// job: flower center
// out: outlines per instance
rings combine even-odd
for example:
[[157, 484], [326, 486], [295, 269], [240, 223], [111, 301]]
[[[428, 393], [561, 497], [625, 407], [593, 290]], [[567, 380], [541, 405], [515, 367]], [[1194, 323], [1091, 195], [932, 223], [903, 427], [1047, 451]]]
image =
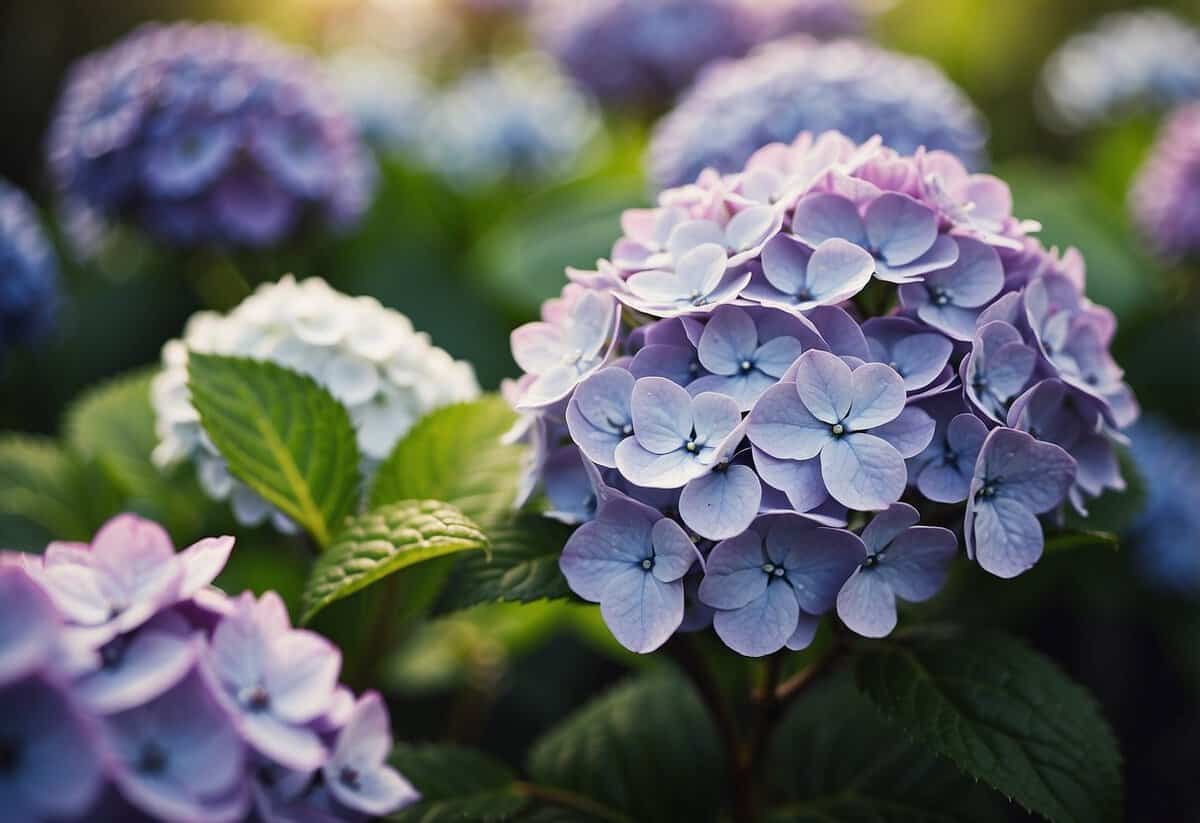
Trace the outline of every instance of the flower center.
[[360, 776], [357, 770], [349, 766], [345, 766], [338, 772], [338, 780], [345, 786], [353, 790], [357, 790], [361, 787], [359, 780]]
[[104, 669], [111, 670], [117, 668], [122, 661], [128, 646], [129, 642], [128, 636], [123, 635], [115, 638], [101, 647], [99, 652], [102, 666]]
[[646, 558], [641, 561], [641, 566], [644, 570], [649, 571], [654, 567], [654, 558]]
[[633, 428], [631, 424], [627, 423], [621, 427], [621, 431], [624, 436], [629, 436], [633, 434]]
[[18, 740], [11, 738], [0, 738], [0, 775], [6, 774], [10, 774], [16, 771], [20, 763], [20, 746]]
[[744, 374], [748, 373], [754, 369], [754, 363], [747, 359], [741, 361], [739, 365], [739, 370]]
[[869, 554], [862, 563], [863, 568], [872, 568], [879, 562], [880, 558], [877, 554]]
[[985, 481], [984, 485], [976, 492], [976, 499], [988, 499], [994, 497], [998, 490], [999, 482], [995, 480]]
[[694, 438], [685, 442], [684, 447], [687, 452], [694, 454], [698, 452], [699, 446]]
[[150, 741], [143, 745], [135, 768], [140, 772], [146, 774], [158, 774], [163, 772], [167, 765], [167, 754], [156, 742]]
[[930, 297], [934, 305], [941, 306], [947, 305], [950, 301], [950, 297], [946, 291], [937, 287], [931, 287], [929, 291]]
[[834, 436], [841, 437], [845, 432], [845, 426], [841, 423], [836, 423], [831, 426], [831, 432]]
[[260, 712], [266, 710], [270, 705], [270, 696], [262, 685], [256, 685], [252, 687], [244, 688], [238, 695], [239, 702], [248, 709], [253, 712]]
[[583, 352], [577, 349], [566, 353], [563, 355], [561, 360], [562, 364], [568, 366], [577, 364], [583, 357]]

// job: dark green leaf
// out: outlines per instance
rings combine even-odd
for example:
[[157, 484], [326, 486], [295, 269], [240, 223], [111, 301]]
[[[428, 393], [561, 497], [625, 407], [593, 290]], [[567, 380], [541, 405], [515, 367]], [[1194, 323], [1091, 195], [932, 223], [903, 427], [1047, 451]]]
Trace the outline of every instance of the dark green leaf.
[[393, 503], [352, 518], [338, 534], [330, 548], [319, 557], [308, 580], [303, 598], [303, 620], [307, 621], [329, 603], [347, 596], [401, 569], [432, 559], [460, 552], [487, 548], [487, 539], [477, 526], [451, 505], [436, 500], [411, 500]]
[[393, 815], [388, 819], [399, 823], [503, 823], [516, 817], [527, 804], [527, 799], [514, 789], [515, 776], [506, 766], [477, 751], [449, 745], [411, 745], [401, 744], [394, 749], [391, 762], [423, 796], [420, 802]]
[[489, 531], [490, 555], [471, 555], [461, 564], [458, 575], [444, 597], [444, 605], [451, 609], [461, 609], [482, 603], [500, 601], [529, 602], [541, 599], [567, 598], [572, 595], [558, 567], [559, 556], [572, 529], [560, 523], [534, 514], [523, 514], [508, 522], [496, 526]]
[[355, 434], [346, 411], [329, 393], [308, 377], [273, 364], [258, 361], [193, 353], [189, 359], [189, 389], [206, 432], [228, 463], [231, 472], [310, 533], [322, 547], [327, 546], [334, 532], [355, 507], [359, 484], [359, 455]]
[[1067, 530], [1048, 533], [1045, 539], [1045, 552], [1085, 549], [1104, 549], [1115, 550], [1119, 548], [1119, 537], [1111, 532], [1092, 530]]
[[711, 720], [691, 686], [675, 674], [663, 672], [645, 676], [617, 687], [577, 711], [535, 744], [529, 759], [529, 771], [538, 783], [558, 787], [590, 798], [637, 821], [679, 820], [699, 823], [717, 818], [726, 781], [723, 758]]
[[1122, 819], [1120, 760], [1114, 737], [1091, 695], [1060, 672], [1050, 661], [1013, 639], [1000, 634], [956, 635], [914, 641], [909, 646], [883, 642], [859, 658], [858, 684], [869, 699], [919, 743], [951, 759], [969, 775], [987, 783], [1030, 810], [1058, 823], [1098, 823]]

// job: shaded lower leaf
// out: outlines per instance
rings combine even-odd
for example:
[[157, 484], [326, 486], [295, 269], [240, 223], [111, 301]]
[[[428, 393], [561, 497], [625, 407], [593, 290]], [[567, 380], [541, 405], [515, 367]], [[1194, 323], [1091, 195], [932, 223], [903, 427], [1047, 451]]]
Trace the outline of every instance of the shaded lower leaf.
[[1052, 821], [1082, 823], [1120, 820], [1122, 815], [1120, 760], [1114, 736], [1091, 695], [1064, 675], [1050, 661], [1013, 638], [994, 633], [968, 635], [956, 634], [917, 640], [903, 646], [895, 642], [880, 644], [860, 657], [856, 675], [860, 689], [886, 715], [915, 740], [955, 762], [967, 774], [987, 783], [1027, 808]]
[[421, 794], [422, 801], [388, 817], [397, 823], [443, 823], [473, 821], [477, 823], [502, 823], [514, 819], [527, 805], [527, 798], [515, 790], [515, 774], [503, 764], [478, 751], [449, 745], [413, 745], [401, 744], [394, 749], [391, 762]]
[[328, 550], [318, 557], [306, 586], [303, 598], [303, 620], [307, 621], [328, 604], [358, 591], [388, 575], [418, 563], [460, 552], [487, 548], [488, 541], [477, 526], [451, 505], [436, 500], [412, 500], [397, 502], [350, 519]]
[[460, 609], [483, 603], [500, 601], [527, 602], [543, 599], [569, 598], [571, 593], [558, 566], [559, 556], [572, 530], [564, 524], [533, 514], [522, 514], [489, 530], [490, 555], [476, 555], [465, 559], [456, 578], [444, 597], [444, 605], [451, 609]]

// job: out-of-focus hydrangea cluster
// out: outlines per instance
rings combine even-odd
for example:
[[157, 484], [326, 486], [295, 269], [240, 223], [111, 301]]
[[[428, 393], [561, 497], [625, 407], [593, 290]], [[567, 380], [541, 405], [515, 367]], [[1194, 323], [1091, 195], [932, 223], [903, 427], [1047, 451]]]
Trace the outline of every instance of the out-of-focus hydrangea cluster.
[[1169, 107], [1179, 102], [1200, 97], [1200, 30], [1175, 15], [1157, 8], [1107, 14], [1091, 29], [1071, 36], [1048, 58], [1041, 72], [1038, 90], [1039, 109], [1048, 124], [1065, 131], [1080, 131], [1141, 109]]
[[52, 542], [41, 556], [4, 554], [0, 566], [0, 693], [6, 709], [0, 716], [0, 784], [5, 820], [156, 820], [184, 823], [231, 821], [357, 820], [388, 814], [419, 799], [414, 788], [385, 762], [392, 744], [387, 708], [376, 692], [355, 696], [338, 682], [342, 655], [320, 635], [291, 627], [285, 605], [275, 593], [230, 598], [210, 584], [224, 566], [234, 543], [233, 537], [207, 538], [178, 553], [160, 525], [124, 514], [107, 523], [89, 544]]
[[163, 349], [163, 371], [154, 379], [152, 396], [160, 442], [152, 457], [162, 467], [186, 460], [195, 462], [202, 487], [216, 500], [230, 500], [238, 522], [251, 526], [271, 517], [276, 527], [289, 532], [295, 525], [228, 472], [227, 464], [205, 434], [187, 388], [189, 352], [241, 356], [271, 362], [312, 377], [346, 407], [356, 431], [365, 471], [369, 473], [420, 418], [438, 407], [475, 398], [480, 391], [472, 367], [432, 344], [428, 335], [414, 330], [408, 318], [369, 297], [351, 297], [335, 291], [322, 279], [313, 278], [298, 282], [288, 275], [276, 283], [263, 285], [226, 315], [202, 311], [191, 318], [182, 338], [168, 342]]
[[1200, 257], [1200, 102], [1187, 105], [1172, 113], [1163, 126], [1157, 140], [1137, 175], [1130, 193], [1130, 211], [1142, 235], [1157, 252], [1167, 258]]
[[9, 347], [34, 341], [43, 336], [53, 324], [58, 297], [58, 267], [56, 257], [39, 223], [35, 207], [23, 192], [0, 180], [0, 357]]
[[1149, 417], [1142, 420], [1130, 431], [1131, 451], [1145, 488], [1145, 504], [1129, 535], [1136, 549], [1139, 563], [1149, 581], [1162, 588], [1188, 594], [1200, 592], [1200, 438], [1177, 429], [1163, 420]]
[[710, 61], [742, 55], [763, 39], [801, 31], [818, 36], [834, 36], [858, 32], [862, 23], [853, 3], [835, 0], [780, 0], [764, 3], [747, 0], [600, 0], [584, 3], [573, 0], [545, 0], [534, 8], [533, 25], [544, 48], [556, 56], [577, 80], [605, 103], [663, 109]]
[[897, 623], [896, 600], [921, 601], [937, 592], [955, 555], [960, 527], [967, 555], [993, 575], [1012, 578], [1033, 566], [1043, 551], [1042, 515], [1052, 517], [1067, 503], [1083, 512], [1090, 498], [1124, 486], [1113, 447], [1139, 410], [1109, 352], [1115, 317], [1084, 297], [1084, 266], [1079, 253], [1048, 250], [1029, 234], [1038, 224], [1013, 218], [1008, 186], [993, 176], [969, 173], [954, 156], [940, 151], [894, 152], [876, 138], [861, 144], [829, 131], [765, 146], [735, 175], [706, 171], [693, 183], [661, 192], [656, 208], [627, 210], [611, 256], [592, 271], [570, 270], [561, 296], [544, 304], [541, 320], [514, 330], [511, 350], [525, 375], [505, 389], [523, 418], [512, 434], [533, 445], [526, 494], [541, 486], [554, 517], [581, 525], [570, 538], [559, 562], [573, 591], [599, 606], [618, 641], [639, 652], [654, 650], [680, 629], [712, 625], [728, 647], [749, 656], [808, 645], [821, 615], [833, 609], [850, 629], [867, 636], [886, 636]]
[[660, 188], [679, 186], [691, 181], [707, 167], [726, 174], [740, 170], [754, 151], [771, 142], [790, 142], [802, 131], [838, 130], [859, 142], [879, 133], [896, 152], [911, 153], [920, 147], [950, 151], [973, 169], [982, 165], [987, 136], [982, 117], [966, 96], [934, 65], [922, 59], [901, 55], [864, 42], [845, 40], [823, 43], [804, 36], [765, 45], [744, 59], [722, 62], [707, 69], [655, 128], [648, 154], [651, 176]]
[[47, 149], [50, 167], [68, 212], [81, 212], [103, 223], [127, 222], [170, 244], [183, 246], [264, 247], [278, 245], [317, 225], [339, 229], [356, 221], [368, 206], [376, 172], [351, 120], [313, 60], [253, 30], [212, 23], [147, 24], [105, 51], [85, 57], [70, 72], [53, 118]]
[[346, 107], [357, 122], [359, 130], [365, 140], [385, 151], [409, 151], [418, 144], [432, 94], [430, 83], [415, 66], [383, 50], [360, 46], [342, 50], [329, 57], [328, 64], [330, 78]]

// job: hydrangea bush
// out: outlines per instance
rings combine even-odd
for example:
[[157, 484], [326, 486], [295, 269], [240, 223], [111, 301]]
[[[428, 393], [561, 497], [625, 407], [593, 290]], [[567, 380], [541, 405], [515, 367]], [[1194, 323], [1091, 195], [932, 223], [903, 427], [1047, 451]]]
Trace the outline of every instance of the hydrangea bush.
[[543, 308], [542, 320], [514, 330], [511, 349], [525, 376], [508, 389], [534, 453], [527, 490], [540, 483], [559, 517], [582, 523], [564, 546], [560, 565], [573, 591], [596, 603], [617, 640], [636, 652], [652, 652], [683, 627], [711, 626], [728, 647], [751, 657], [809, 645], [821, 616], [833, 611], [852, 632], [884, 637], [895, 628], [897, 601], [923, 602], [938, 592], [959, 549], [987, 572], [1008, 579], [1029, 570], [1042, 555], [1044, 522], [1053, 525], [1067, 508], [1085, 515], [1089, 499], [1124, 486], [1115, 450], [1139, 409], [1108, 349], [1116, 327], [1112, 313], [1088, 301], [1080, 253], [1047, 249], [1032, 236], [1038, 224], [1014, 217], [1008, 187], [994, 176], [969, 173], [955, 156], [935, 149], [901, 154], [874, 138], [861, 143], [828, 131], [762, 147], [735, 175], [706, 170], [695, 182], [661, 192], [657, 207], [624, 212], [621, 237], [595, 271], [568, 270], [569, 285]]
[[427, 334], [416, 332], [408, 318], [371, 298], [343, 296], [318, 277], [298, 282], [288, 275], [276, 283], [262, 285], [227, 315], [201, 311], [190, 320], [182, 338], [168, 342], [163, 348], [163, 369], [153, 383], [153, 399], [160, 442], [154, 453], [154, 462], [163, 467], [187, 460], [194, 462], [201, 485], [212, 498], [229, 501], [239, 522], [250, 526], [271, 518], [278, 529], [294, 530], [295, 524], [232, 474], [224, 458], [203, 429], [188, 387], [189, 352], [245, 357], [272, 362], [313, 378], [347, 409], [367, 477], [411, 426], [427, 413], [442, 406], [472, 399], [480, 393], [472, 367], [433, 345]]
[[147, 24], [106, 50], [84, 58], [71, 70], [57, 105], [46, 144], [50, 170], [74, 223], [130, 223], [170, 245], [189, 247], [251, 248], [276, 246], [314, 227], [343, 228], [357, 221], [369, 203], [375, 170], [350, 120], [317, 65], [307, 57], [251, 29], [213, 23]]
[[45, 335], [53, 325], [58, 301], [58, 266], [55, 253], [43, 232], [34, 205], [23, 192], [0, 180], [0, 357], [12, 346], [36, 341]]
[[1178, 109], [1167, 118], [1154, 145], [1134, 181], [1129, 198], [1132, 217], [1146, 240], [1157, 253], [1169, 259], [1200, 257], [1200, 103], [1192, 103]]
[[154, 522], [124, 514], [107, 523], [89, 543], [52, 542], [41, 556], [5, 554], [0, 565], [0, 688], [8, 710], [0, 714], [0, 749], [4, 754], [0, 786], [8, 819], [219, 821], [352, 820], [388, 814], [419, 799], [416, 790], [384, 760], [392, 745], [387, 707], [375, 691], [356, 696], [338, 681], [342, 658], [337, 648], [319, 635], [292, 627], [282, 601], [274, 592], [231, 598], [210, 584], [224, 566], [235, 543], [233, 537], [207, 538], [177, 553], [165, 531]]
[[790, 142], [802, 132], [837, 130], [858, 142], [880, 133], [891, 149], [908, 155], [920, 147], [952, 152], [972, 170], [982, 166], [987, 135], [982, 117], [969, 100], [934, 64], [919, 58], [902, 55], [865, 42], [846, 40], [822, 43], [806, 36], [768, 44], [742, 59], [721, 62], [708, 68], [654, 129], [647, 157], [650, 173], [659, 188], [678, 187], [691, 182], [707, 167], [725, 173], [739, 172], [757, 149], [772, 142]]

